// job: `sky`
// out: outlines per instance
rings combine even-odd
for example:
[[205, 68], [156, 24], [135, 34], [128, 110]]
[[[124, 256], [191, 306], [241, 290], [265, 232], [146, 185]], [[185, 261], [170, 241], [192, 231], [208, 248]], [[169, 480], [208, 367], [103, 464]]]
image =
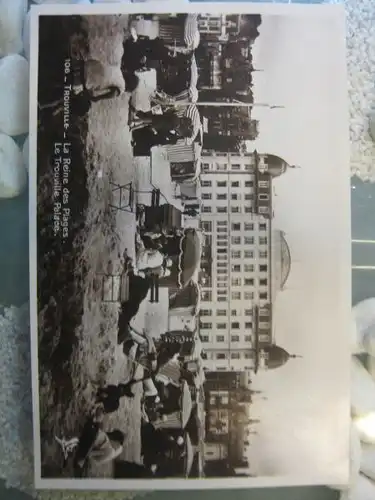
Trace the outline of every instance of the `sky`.
[[274, 182], [276, 195], [274, 199], [275, 226], [285, 231], [292, 258], [291, 272], [285, 290], [276, 297], [274, 331], [276, 342], [290, 352], [302, 355], [303, 359], [291, 359], [285, 367], [259, 374], [253, 378], [253, 386], [266, 392], [269, 400], [256, 402], [252, 407], [253, 417], [262, 419], [249, 449], [250, 471], [258, 475], [308, 476], [313, 483], [328, 475], [338, 482], [346, 479], [348, 464], [349, 396], [349, 368], [348, 331], [351, 293], [350, 274], [350, 238], [349, 175], [345, 59], [341, 18], [310, 16], [263, 16], [260, 34], [253, 47], [254, 66], [265, 71], [254, 73], [254, 102], [285, 106], [285, 109], [254, 108], [253, 117], [260, 119], [260, 137], [248, 145], [250, 150], [255, 148], [260, 152], [277, 154], [291, 164], [300, 165], [300, 169], [290, 170]]

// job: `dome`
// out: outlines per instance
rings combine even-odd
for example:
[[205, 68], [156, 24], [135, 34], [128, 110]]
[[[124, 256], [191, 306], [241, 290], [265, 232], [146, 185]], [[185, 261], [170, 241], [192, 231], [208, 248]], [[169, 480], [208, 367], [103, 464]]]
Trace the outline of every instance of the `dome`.
[[273, 263], [273, 292], [276, 293], [280, 290], [282, 290], [286, 283], [290, 274], [291, 268], [291, 253], [283, 232], [279, 230], [274, 230], [272, 239], [273, 241], [272, 245]]
[[285, 365], [290, 358], [296, 358], [296, 355], [291, 355], [283, 348], [275, 344], [271, 344], [271, 345], [264, 347], [263, 350], [268, 356], [268, 360], [267, 365], [268, 369], [276, 369]]
[[280, 288], [283, 288], [289, 276], [291, 268], [291, 258], [290, 249], [283, 232], [280, 232], [280, 240], [281, 246], [280, 244], [281, 262], [281, 273]]
[[270, 154], [266, 154], [268, 155], [265, 155], [267, 159], [267, 170], [272, 177], [277, 177], [281, 175], [286, 171], [289, 166], [287, 162], [278, 156]]

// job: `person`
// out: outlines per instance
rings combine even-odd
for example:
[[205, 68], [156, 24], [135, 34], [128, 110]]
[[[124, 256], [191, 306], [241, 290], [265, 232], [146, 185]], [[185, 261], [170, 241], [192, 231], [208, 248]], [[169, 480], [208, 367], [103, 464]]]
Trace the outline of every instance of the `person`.
[[98, 464], [103, 464], [114, 460], [121, 455], [125, 438], [125, 434], [118, 429], [106, 432], [102, 428], [102, 422], [104, 414], [100, 408], [96, 407], [93, 414], [86, 420], [79, 437], [74, 437], [68, 440], [54, 436], [61, 447], [65, 457], [67, 449], [70, 452], [74, 451], [74, 467], [81, 472], [88, 459]]
[[132, 390], [133, 385], [140, 382], [146, 382], [149, 378], [149, 376], [141, 379], [133, 379], [126, 383], [120, 383], [116, 385], [111, 384], [105, 387], [98, 389], [97, 396], [97, 402], [102, 405], [104, 413], [112, 413], [118, 410], [120, 405], [120, 399], [123, 397], [134, 398], [134, 394]]
[[134, 156], [149, 156], [152, 147], [172, 144], [176, 144], [178, 140], [183, 139], [191, 138], [193, 134], [193, 126], [191, 118], [184, 116], [180, 117], [172, 110], [168, 110], [164, 114], [160, 115], [147, 112], [139, 112], [134, 118], [136, 119], [130, 121], [130, 129], [132, 132], [132, 143]]

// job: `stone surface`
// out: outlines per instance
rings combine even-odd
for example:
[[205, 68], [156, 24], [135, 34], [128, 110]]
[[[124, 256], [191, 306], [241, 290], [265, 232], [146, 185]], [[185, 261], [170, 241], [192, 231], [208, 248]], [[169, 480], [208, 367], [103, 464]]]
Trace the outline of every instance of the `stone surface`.
[[24, 19], [22, 35], [23, 41], [24, 56], [28, 59], [30, 58], [30, 11], [25, 15]]
[[27, 137], [23, 145], [22, 152], [24, 165], [26, 170], [29, 170], [29, 137]]
[[27, 11], [28, 4], [27, 0], [0, 0], [0, 57], [10, 54], [16, 54], [23, 51], [23, 41], [22, 34], [24, 17]]
[[375, 500], [375, 484], [365, 477], [360, 475], [355, 485], [349, 491], [341, 493], [340, 500]]
[[0, 198], [12, 198], [18, 196], [25, 188], [27, 180], [27, 175], [21, 150], [12, 138], [4, 134], [0, 134]]
[[375, 412], [375, 381], [359, 361], [353, 357], [351, 364], [351, 404], [353, 413], [358, 416], [362, 416]]
[[360, 466], [361, 472], [375, 482], [375, 445], [364, 445], [361, 455], [361, 459]]
[[28, 124], [29, 110], [29, 66], [27, 60], [23, 57], [19, 55], [9, 55], [0, 60], [0, 132], [13, 136], [20, 135], [28, 132], [29, 122]]
[[375, 298], [369, 298], [360, 302], [354, 306], [353, 311], [354, 317], [356, 324], [357, 334], [356, 332], [358, 351], [360, 348], [362, 352], [366, 352], [375, 357]]

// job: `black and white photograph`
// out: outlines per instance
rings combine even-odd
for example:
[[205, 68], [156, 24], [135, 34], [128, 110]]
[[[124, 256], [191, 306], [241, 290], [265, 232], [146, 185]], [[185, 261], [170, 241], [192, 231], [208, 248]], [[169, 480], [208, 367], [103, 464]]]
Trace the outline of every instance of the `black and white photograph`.
[[349, 326], [351, 322], [351, 264], [349, 151], [345, 51], [345, 20], [341, 6], [224, 4], [184, 4], [174, 13], [165, 13], [166, 6], [152, 4], [44, 5], [33, 9], [31, 17], [30, 202], [30, 267], [35, 463], [37, 488], [122, 490], [231, 488], [347, 483], [349, 471]]

